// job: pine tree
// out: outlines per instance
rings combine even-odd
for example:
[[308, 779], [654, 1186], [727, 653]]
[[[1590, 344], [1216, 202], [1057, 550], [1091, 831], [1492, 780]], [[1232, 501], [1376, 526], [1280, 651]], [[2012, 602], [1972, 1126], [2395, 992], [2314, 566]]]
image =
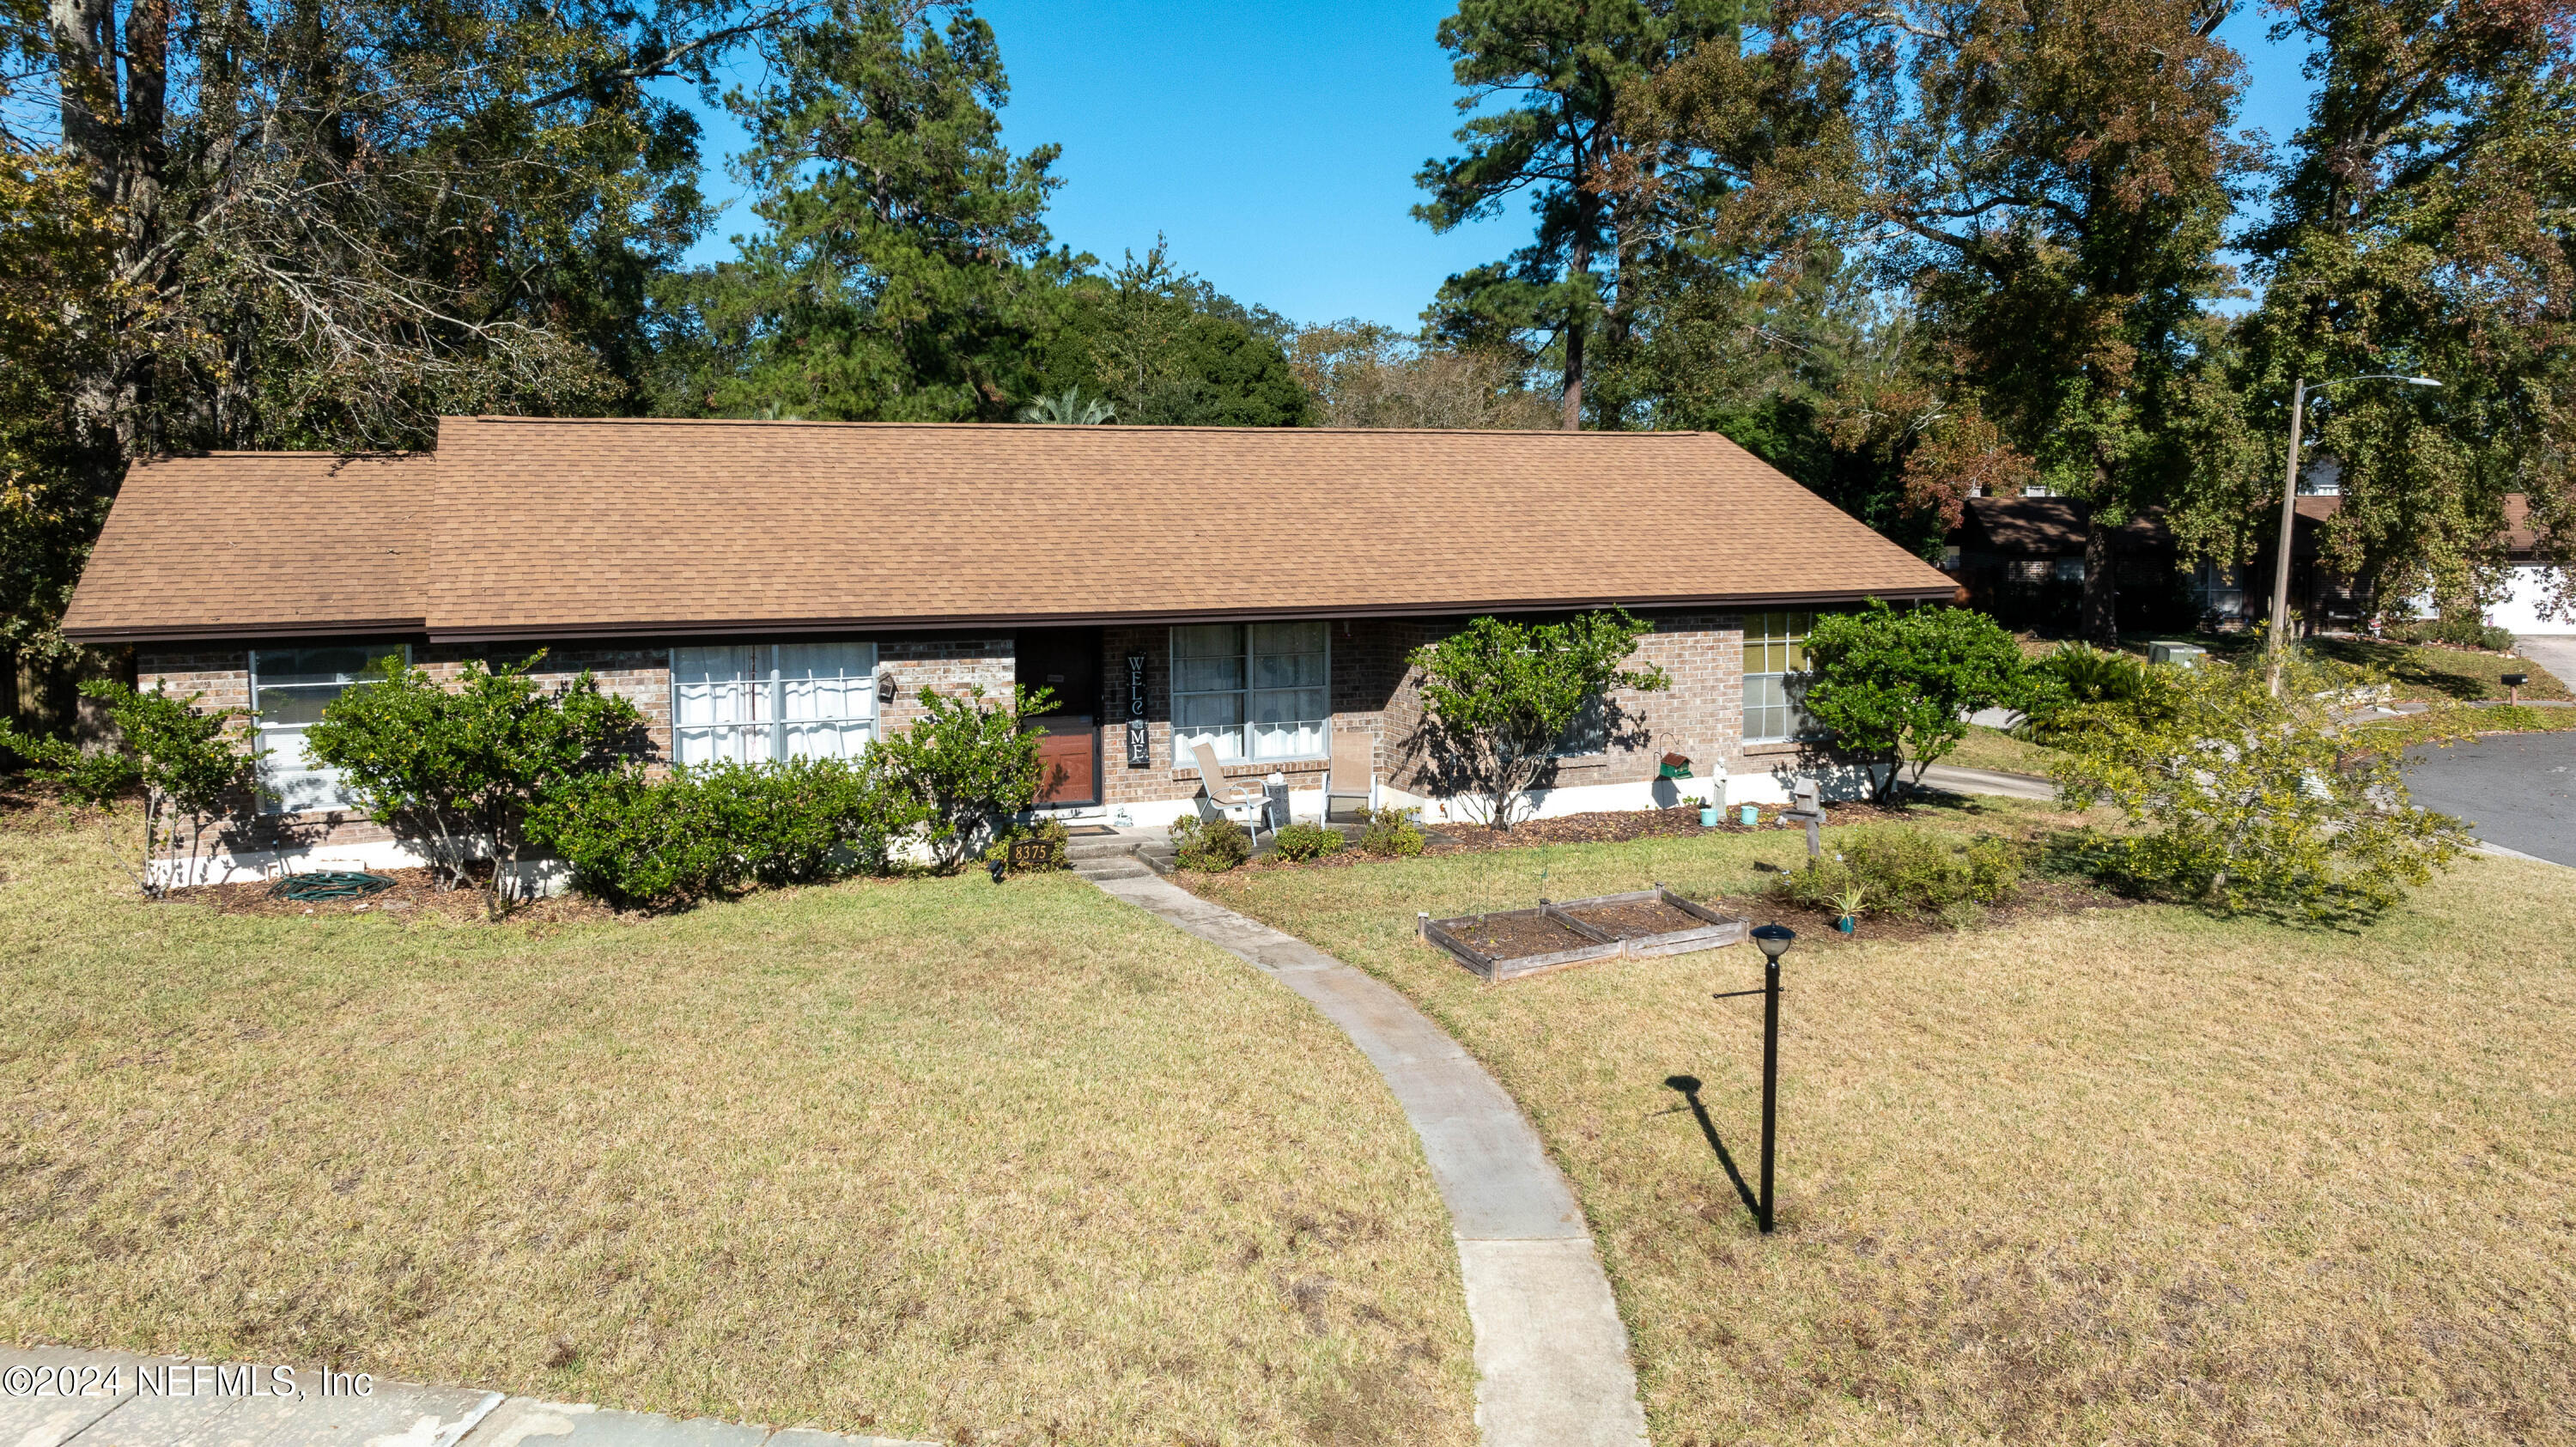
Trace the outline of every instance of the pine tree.
[[994, 32], [969, 7], [900, 0], [836, 0], [827, 15], [781, 38], [770, 85], [727, 98], [754, 138], [742, 166], [759, 192], [753, 210], [771, 229], [744, 244], [742, 258], [691, 280], [686, 302], [706, 328], [707, 352], [686, 396], [665, 401], [673, 410], [871, 420], [1006, 419], [1034, 393], [1031, 352], [1078, 261], [1049, 247], [1043, 218], [1057, 146], [1015, 154], [1001, 143], [999, 112], [1009, 92]]
[[[1597, 341], [1614, 352], [1627, 340], [1635, 270], [1662, 238], [1656, 213], [1606, 185], [1613, 172], [1640, 164], [1620, 106], [1626, 90], [1711, 37], [1733, 37], [1738, 19], [1738, 0], [1464, 0], [1438, 31], [1470, 118], [1455, 134], [1463, 153], [1424, 164], [1416, 182], [1432, 196], [1413, 213], [1439, 232], [1498, 214], [1515, 197], [1527, 196], [1536, 211], [1536, 238], [1509, 258], [1449, 278], [1431, 311], [1445, 340], [1474, 350], [1507, 343], [1532, 355], [1551, 348], [1562, 380], [1562, 425], [1570, 431], [1583, 425], [1588, 358]], [[1494, 96], [1512, 96], [1516, 103], [1498, 112], [1481, 109]]]

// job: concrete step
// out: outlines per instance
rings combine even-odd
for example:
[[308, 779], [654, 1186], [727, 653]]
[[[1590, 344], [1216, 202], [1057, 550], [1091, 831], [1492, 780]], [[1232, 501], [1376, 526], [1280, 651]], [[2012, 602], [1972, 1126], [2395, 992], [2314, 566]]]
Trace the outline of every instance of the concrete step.
[[1084, 880], [1095, 882], [1107, 880], [1149, 877], [1156, 872], [1145, 863], [1132, 857], [1119, 859], [1088, 861], [1075, 865], [1072, 872]]
[[1134, 853], [1140, 841], [1130, 837], [1108, 837], [1096, 836], [1074, 838], [1067, 842], [1067, 856], [1070, 861], [1129, 857]]

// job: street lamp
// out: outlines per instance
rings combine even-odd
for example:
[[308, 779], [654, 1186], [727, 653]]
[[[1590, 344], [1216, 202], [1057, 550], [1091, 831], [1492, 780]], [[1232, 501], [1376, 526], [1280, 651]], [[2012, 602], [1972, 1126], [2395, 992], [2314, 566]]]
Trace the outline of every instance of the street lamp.
[[[2304, 401], [2310, 389], [2303, 377], [2295, 382], [2284, 496], [2277, 550], [2268, 650], [2270, 690], [2277, 696], [2280, 686], [2280, 667], [2287, 625], [2287, 599], [2297, 483], [2300, 471]], [[2323, 392], [2334, 387], [2371, 380], [2392, 380], [2415, 386], [2439, 388], [2443, 385], [2437, 379], [2401, 374], [2367, 374], [2320, 384], [2315, 390]]]
[[[1766, 958], [1766, 984], [1758, 993], [1765, 995], [1765, 1018], [1762, 1115], [1757, 1220], [1760, 1231], [1768, 1235], [1773, 1229], [1777, 1053], [1780, 982], [1779, 962], [1796, 938], [1795, 932], [1774, 922], [1751, 929], [1750, 936]], [[1758, 992], [1736, 991], [1715, 995], [1721, 999]]]

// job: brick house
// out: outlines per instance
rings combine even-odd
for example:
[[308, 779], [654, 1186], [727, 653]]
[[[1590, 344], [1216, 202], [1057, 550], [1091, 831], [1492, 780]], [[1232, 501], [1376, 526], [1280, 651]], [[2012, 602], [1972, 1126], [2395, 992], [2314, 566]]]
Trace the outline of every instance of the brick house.
[[1546, 615], [1620, 604], [1655, 624], [1639, 653], [1672, 675], [1670, 692], [1613, 699], [1569, 741], [1538, 801], [1544, 814], [1672, 802], [1657, 761], [1676, 752], [1738, 799], [1781, 798], [1788, 776], [1832, 768], [1801, 733], [1792, 695], [1804, 624], [1819, 608], [1949, 598], [1954, 582], [1715, 434], [849, 424], [444, 418], [434, 454], [218, 454], [138, 464], [120, 494], [63, 625], [70, 638], [133, 647], [139, 681], [251, 711], [271, 755], [262, 813], [231, 826], [225, 868], [403, 859], [300, 752], [301, 726], [386, 651], [446, 675], [474, 659], [513, 663], [543, 650], [542, 676], [591, 672], [648, 716], [655, 760], [682, 763], [849, 752], [917, 717], [920, 690], [1048, 688], [1049, 810], [1153, 825], [1193, 808], [1201, 786], [1188, 743], [1211, 741], [1230, 775], [1287, 775], [1302, 813], [1317, 802], [1333, 733], [1366, 733], [1388, 795], [1453, 815], [1408, 653], [1482, 613]]

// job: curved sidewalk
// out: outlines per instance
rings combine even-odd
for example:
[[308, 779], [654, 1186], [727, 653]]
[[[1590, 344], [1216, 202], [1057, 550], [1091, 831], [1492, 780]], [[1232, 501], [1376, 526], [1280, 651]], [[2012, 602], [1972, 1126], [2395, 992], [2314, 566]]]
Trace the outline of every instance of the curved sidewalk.
[[1276, 976], [1347, 1033], [1386, 1080], [1414, 1127], [1453, 1221], [1478, 1370], [1477, 1419], [1484, 1447], [1644, 1447], [1646, 1435], [1623, 1325], [1573, 1196], [1514, 1102], [1458, 1044], [1393, 989], [1306, 943], [1192, 894], [1157, 876], [1096, 879], [1098, 887]]

